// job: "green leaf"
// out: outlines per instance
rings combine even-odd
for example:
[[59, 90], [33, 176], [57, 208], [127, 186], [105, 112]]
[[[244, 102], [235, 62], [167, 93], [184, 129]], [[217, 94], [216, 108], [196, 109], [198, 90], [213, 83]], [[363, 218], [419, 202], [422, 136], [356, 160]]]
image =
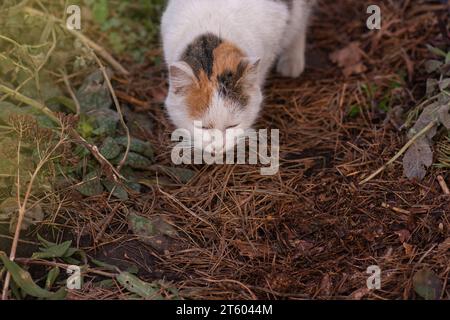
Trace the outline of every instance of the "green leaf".
[[[147, 158], [152, 161], [154, 160], [154, 151], [152, 145], [148, 142], [143, 141], [139, 139], [134, 138], [130, 138], [130, 151], [133, 152], [138, 153], [146, 157]], [[120, 138], [116, 138], [116, 142], [120, 145], [126, 148], [128, 144], [128, 140], [127, 137], [118, 137]]]
[[135, 293], [141, 297], [146, 299], [159, 300], [163, 300], [163, 297], [159, 293], [159, 289], [157, 285], [150, 283], [145, 282], [141, 280], [135, 276], [127, 272], [121, 272], [117, 277], [117, 281], [130, 292]]
[[9, 119], [11, 116], [22, 115], [36, 116], [36, 114], [32, 109], [25, 107], [19, 107], [13, 104], [8, 102], [0, 101], [0, 121], [3, 123], [9, 123]]
[[[18, 207], [17, 198], [6, 198], [0, 205], [0, 220], [8, 220], [10, 217], [10, 232], [14, 233], [17, 224], [18, 214]], [[23, 221], [22, 220], [21, 230], [26, 230], [32, 225], [36, 224], [44, 219], [44, 213], [42, 208], [39, 204], [35, 204], [27, 208]]]
[[121, 148], [117, 142], [111, 137], [107, 137], [104, 141], [100, 149], [100, 153], [108, 160], [110, 160], [116, 158], [121, 152]]
[[99, 267], [104, 268], [108, 270], [116, 272], [117, 270], [118, 272], [118, 268], [115, 266], [93, 258], [91, 258], [90, 261]]
[[117, 125], [119, 122], [119, 115], [116, 111], [109, 109], [100, 109], [90, 112], [90, 116], [95, 117], [96, 128], [93, 132], [94, 135], [99, 136], [110, 136], [115, 135], [117, 129]]
[[435, 60], [429, 60], [425, 62], [425, 69], [427, 73], [432, 73], [438, 70], [443, 64], [441, 61]]
[[45, 102], [50, 107], [54, 105], [61, 105], [65, 107], [69, 110], [74, 113], [76, 113], [76, 108], [75, 103], [71, 99], [64, 96], [55, 96], [57, 97], [53, 97]]
[[438, 88], [439, 83], [438, 80], [430, 78], [426, 80], [426, 94], [428, 97], [432, 97], [435, 93], [437, 88]]
[[37, 237], [40, 243], [46, 248], [53, 246], [57, 245], [56, 244], [56, 243], [51, 242], [45, 239], [41, 236], [38, 234], [37, 233]]
[[91, 111], [101, 109], [109, 109], [112, 104], [112, 100], [110, 92], [105, 80], [102, 72], [98, 70], [93, 73], [87, 77], [83, 84], [77, 92], [76, 95], [80, 105], [81, 112], [85, 114]]
[[443, 283], [435, 273], [426, 268], [416, 272], [413, 277], [413, 285], [416, 293], [426, 300], [439, 300], [441, 296], [443, 288]]
[[184, 168], [165, 167], [161, 167], [162, 170], [167, 174], [179, 180], [180, 182], [185, 184], [189, 182], [196, 174], [196, 172], [192, 170]]
[[34, 297], [48, 299], [57, 300], [64, 299], [66, 295], [66, 291], [64, 287], [55, 292], [51, 292], [41, 288], [34, 282], [30, 274], [8, 258], [4, 252], [0, 252], [0, 259], [3, 263], [6, 268], [10, 273], [13, 279], [18, 286], [26, 293]]
[[46, 290], [50, 290], [60, 273], [60, 269], [57, 265], [56, 267], [52, 268], [48, 274], [46, 279], [45, 286]]
[[348, 113], [348, 116], [352, 118], [355, 118], [360, 114], [361, 110], [360, 112], [360, 107], [357, 105], [352, 105]]
[[445, 58], [447, 57], [447, 53], [446, 53], [442, 50], [440, 49], [427, 44], [428, 45], [426, 45], [429, 51], [434, 54], [438, 56], [444, 57]]
[[82, 184], [77, 187], [77, 190], [81, 193], [86, 196], [95, 196], [101, 194], [104, 190], [99, 178], [97, 172], [91, 172], [84, 177]]
[[446, 89], [450, 86], [450, 78], [446, 78], [442, 79], [439, 83], [439, 87], [441, 91], [442, 91]]
[[150, 218], [143, 217], [133, 213], [129, 214], [129, 222], [133, 233], [144, 238], [155, 236], [160, 234], [169, 236], [173, 237], [177, 236], [177, 232], [173, 226], [164, 220], [161, 216], [157, 215]]
[[96, 283], [94, 285], [98, 286], [99, 288], [110, 289], [108, 288], [113, 288], [115, 284], [113, 280], [114, 279], [105, 279], [107, 280], [103, 280]]
[[87, 138], [91, 137], [93, 134], [94, 130], [94, 126], [91, 120], [87, 118], [82, 116], [80, 122], [78, 123], [77, 130], [80, 134], [82, 137]]
[[[141, 170], [147, 170], [151, 167], [152, 163], [150, 160], [143, 156], [139, 154], [133, 152], [129, 152], [125, 164], [126, 165], [134, 169]], [[123, 159], [124, 154], [121, 154], [120, 156], [115, 159], [112, 160], [112, 163], [117, 164]]]
[[97, 23], [102, 24], [106, 22], [108, 18], [109, 14], [109, 11], [108, 4], [107, 0], [99, 0], [95, 2], [93, 6], [93, 11], [92, 9], [94, 19]]
[[125, 201], [129, 198], [127, 190], [123, 187], [119, 185], [114, 182], [110, 181], [103, 181], [103, 184], [108, 191], [108, 192], [112, 192], [112, 195], [120, 200]]
[[147, 218], [131, 213], [128, 218], [129, 226], [132, 231], [139, 239], [141, 241], [147, 244], [160, 251], [163, 251], [167, 249], [169, 245], [169, 237], [177, 237], [177, 232], [173, 226], [166, 221], [160, 216], [154, 216], [150, 218]]
[[32, 258], [33, 259], [42, 259], [55, 258], [59, 258], [64, 257], [70, 247], [72, 243], [72, 241], [67, 241], [58, 245], [54, 245], [47, 248], [43, 248], [41, 252], [33, 253]]

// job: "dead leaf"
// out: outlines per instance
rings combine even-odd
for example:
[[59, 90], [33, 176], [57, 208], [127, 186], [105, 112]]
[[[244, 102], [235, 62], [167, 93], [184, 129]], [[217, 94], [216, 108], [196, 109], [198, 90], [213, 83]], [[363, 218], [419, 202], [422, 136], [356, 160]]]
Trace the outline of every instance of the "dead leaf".
[[395, 232], [399, 237], [399, 239], [401, 243], [405, 243], [410, 237], [411, 235], [409, 231], [405, 229], [403, 229]]
[[427, 172], [427, 168], [431, 166], [433, 162], [433, 153], [430, 144], [426, 138], [420, 138], [409, 148], [405, 154], [403, 159], [403, 163], [404, 175], [409, 179], [413, 179], [415, 178], [421, 180], [424, 178]]
[[370, 293], [370, 290], [367, 288], [363, 288], [355, 291], [350, 295], [350, 298], [353, 300], [360, 300], [368, 294]]
[[429, 60], [425, 62], [425, 69], [427, 73], [432, 73], [438, 70], [443, 64], [444, 63], [438, 60]]
[[409, 257], [411, 257], [414, 253], [414, 246], [409, 244], [405, 242], [404, 241], [403, 246], [405, 250], [405, 254]]
[[407, 134], [410, 139], [429, 125], [433, 123], [436, 124], [421, 137], [416, 140], [407, 151], [403, 159], [404, 174], [410, 179], [416, 178], [417, 179], [422, 180], [426, 174], [426, 169], [433, 164], [433, 153], [431, 148], [432, 144], [432, 139], [436, 134], [439, 123], [447, 128], [450, 128], [450, 105], [437, 102], [431, 104], [425, 108], [415, 124]]
[[413, 277], [413, 283], [414, 289], [420, 296], [426, 300], [439, 300], [442, 294], [443, 284], [439, 277], [431, 270], [427, 268], [416, 272]]
[[331, 291], [332, 283], [329, 274], [326, 274], [322, 279], [320, 285], [320, 293], [325, 296], [329, 296], [331, 295]]
[[171, 238], [176, 238], [178, 234], [174, 227], [160, 215], [154, 216], [148, 218], [140, 216], [134, 213], [129, 215], [129, 227], [138, 238], [141, 241], [148, 244], [159, 251], [163, 252], [167, 251], [171, 243]]
[[353, 74], [359, 74], [364, 72], [368, 69], [365, 66], [362, 61], [362, 55], [359, 42], [355, 41], [350, 44], [344, 48], [336, 51], [330, 54], [330, 58], [332, 62], [336, 64], [343, 69], [343, 74], [347, 77]]

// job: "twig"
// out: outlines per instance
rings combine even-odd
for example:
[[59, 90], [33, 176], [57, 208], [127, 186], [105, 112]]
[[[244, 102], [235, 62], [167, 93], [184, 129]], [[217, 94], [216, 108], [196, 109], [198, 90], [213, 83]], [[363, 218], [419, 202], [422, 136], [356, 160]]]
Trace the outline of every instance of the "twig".
[[421, 137], [436, 125], [436, 121], [432, 121], [425, 127], [408, 141], [400, 151], [384, 165], [368, 177], [359, 183], [361, 185], [365, 184], [371, 180], [383, 171], [390, 165], [396, 161], [401, 155], [407, 151], [412, 144], [413, 144]]
[[450, 191], [445, 180], [442, 175], [439, 175], [437, 178], [438, 181], [441, 187], [441, 188], [445, 195], [450, 195]]
[[70, 95], [75, 104], [76, 108], [76, 114], [78, 117], [81, 113], [81, 107], [79, 102], [70, 84], [69, 79], [67, 75], [64, 71], [61, 71], [61, 73], [63, 80]]
[[126, 181], [126, 178], [122, 176], [118, 170], [101, 154], [97, 146], [93, 145], [92, 145], [81, 136], [80, 135], [76, 130], [71, 130], [70, 133], [73, 138], [80, 143], [90, 151], [90, 152], [97, 160], [102, 166], [104, 169], [105, 167], [109, 169], [113, 179], [115, 182], [119, 182], [119, 179]]
[[0, 84], [0, 92], [2, 92], [9, 95], [16, 100], [17, 100], [36, 109], [41, 112], [42, 112], [46, 115], [53, 121], [58, 124], [60, 124], [60, 120], [49, 108], [42, 104], [28, 97], [5, 86]]
[[148, 102], [142, 101], [132, 96], [131, 96], [124, 92], [118, 91], [116, 89], [116, 94], [118, 98], [127, 102], [135, 106], [137, 106], [139, 107], [139, 111], [148, 110], [150, 109], [150, 105]]
[[120, 208], [121, 204], [117, 204], [111, 211], [109, 215], [106, 218], [103, 223], [100, 231], [95, 238], [94, 242], [97, 243], [102, 237], [108, 226], [111, 222], [118, 209]]
[[383, 208], [390, 209], [395, 212], [407, 215], [410, 215], [411, 213], [410, 211], [403, 209], [395, 207], [392, 206], [388, 204], [383, 202], [382, 205]]

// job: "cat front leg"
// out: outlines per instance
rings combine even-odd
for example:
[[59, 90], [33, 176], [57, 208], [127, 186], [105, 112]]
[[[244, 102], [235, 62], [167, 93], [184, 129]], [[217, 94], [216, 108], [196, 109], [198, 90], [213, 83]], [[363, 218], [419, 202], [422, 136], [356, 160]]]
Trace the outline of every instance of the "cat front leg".
[[303, 72], [305, 68], [305, 60], [306, 38], [306, 34], [307, 30], [306, 26], [300, 30], [291, 43], [281, 54], [278, 61], [277, 68], [277, 72], [281, 74], [282, 76], [296, 78], [300, 76]]
[[316, 0], [291, 0], [292, 5], [290, 11], [290, 17], [282, 42], [282, 46], [284, 49], [279, 57], [277, 68], [277, 71], [283, 76], [295, 78], [301, 75], [305, 68], [305, 55], [306, 43], [309, 20], [312, 11], [315, 4]]

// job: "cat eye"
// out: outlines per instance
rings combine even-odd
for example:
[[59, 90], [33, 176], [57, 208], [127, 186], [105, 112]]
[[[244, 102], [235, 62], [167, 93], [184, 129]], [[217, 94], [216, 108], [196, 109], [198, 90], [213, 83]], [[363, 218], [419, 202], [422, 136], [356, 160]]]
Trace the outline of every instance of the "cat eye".
[[207, 130], [209, 130], [213, 128], [210, 124], [209, 126], [204, 125], [202, 126], [194, 126], [198, 129]]
[[226, 130], [233, 129], [239, 126], [239, 124], [235, 124], [237, 125], [229, 126], [227, 127]]

